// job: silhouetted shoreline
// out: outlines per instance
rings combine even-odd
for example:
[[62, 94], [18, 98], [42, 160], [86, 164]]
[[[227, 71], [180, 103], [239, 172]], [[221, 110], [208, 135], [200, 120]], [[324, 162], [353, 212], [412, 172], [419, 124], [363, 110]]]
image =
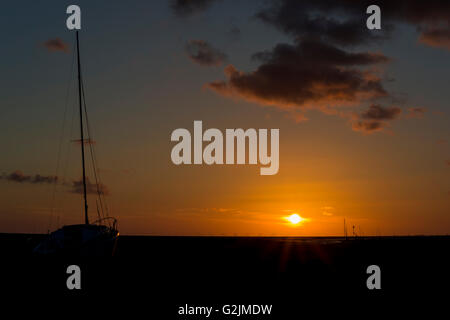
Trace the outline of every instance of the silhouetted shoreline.
[[[331, 237], [175, 237], [149, 236], [120, 236], [115, 257], [105, 258], [86, 258], [68, 257], [60, 258], [32, 257], [31, 248], [47, 235], [0, 234], [0, 249], [3, 253], [2, 273], [7, 275], [3, 288], [22, 294], [40, 292], [52, 294], [99, 296], [117, 296], [121, 299], [142, 299], [142, 289], [154, 298], [158, 307], [165, 310], [192, 301], [223, 303], [227, 301], [242, 302], [271, 303], [283, 306], [283, 314], [296, 314], [289, 301], [302, 299], [306, 301], [320, 297], [337, 297], [341, 299], [379, 299], [407, 294], [417, 296], [433, 294], [450, 284], [448, 273], [450, 266], [448, 255], [450, 236], [405, 236], [353, 238]], [[67, 276], [66, 269], [69, 264], [79, 264], [83, 275], [81, 292], [68, 291], [65, 285]], [[367, 267], [374, 264], [381, 268], [381, 290], [368, 290], [366, 286]]]

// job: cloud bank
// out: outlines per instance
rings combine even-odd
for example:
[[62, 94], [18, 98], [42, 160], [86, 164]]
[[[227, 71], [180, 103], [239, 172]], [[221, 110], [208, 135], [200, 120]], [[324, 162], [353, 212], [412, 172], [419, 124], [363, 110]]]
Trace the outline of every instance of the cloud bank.
[[[395, 106], [383, 107], [381, 101], [390, 105], [397, 99], [383, 85], [382, 70], [391, 59], [381, 53], [364, 50], [365, 46], [379, 43], [390, 38], [397, 23], [405, 23], [414, 25], [419, 33], [420, 42], [434, 47], [447, 48], [447, 42], [450, 38], [450, 1], [381, 1], [377, 3], [382, 9], [382, 30], [368, 30], [365, 26], [366, 18], [365, 9], [372, 3], [368, 1], [357, 2], [346, 0], [337, 1], [325, 0], [304, 1], [290, 0], [272, 0], [255, 14], [255, 17], [265, 24], [276, 28], [291, 38], [293, 43], [279, 43], [269, 50], [254, 53], [252, 59], [260, 63], [255, 71], [242, 71], [230, 64], [224, 70], [226, 79], [209, 82], [204, 86], [221, 95], [245, 100], [264, 106], [270, 106], [288, 113], [290, 118], [298, 122], [307, 119], [303, 112], [312, 109], [349, 118], [348, 114], [343, 107], [368, 107], [367, 111], [352, 114], [350, 123], [353, 130], [365, 133], [372, 133], [381, 131], [389, 126], [389, 122], [399, 117], [401, 109]], [[422, 118], [425, 108], [409, 108], [407, 118]]]
[[218, 93], [228, 96], [238, 97], [264, 105], [274, 106], [286, 110], [301, 110], [318, 108], [322, 110], [339, 105], [352, 105], [362, 100], [385, 96], [387, 92], [383, 87], [380, 79], [373, 71], [359, 69], [360, 66], [368, 66], [386, 63], [390, 60], [384, 55], [377, 53], [350, 53], [319, 41], [311, 40], [306, 40], [295, 45], [279, 44], [269, 51], [255, 53], [252, 58], [262, 63], [254, 72], [241, 72], [231, 65], [224, 68], [227, 80], [208, 83], [206, 86]]

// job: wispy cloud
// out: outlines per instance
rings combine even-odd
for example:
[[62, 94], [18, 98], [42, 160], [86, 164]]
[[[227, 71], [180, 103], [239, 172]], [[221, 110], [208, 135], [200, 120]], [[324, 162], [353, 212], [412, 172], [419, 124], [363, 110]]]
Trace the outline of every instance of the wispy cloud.
[[43, 43], [43, 46], [49, 50], [50, 51], [54, 52], [58, 51], [65, 52], [69, 52], [69, 45], [65, 43], [59, 38], [54, 38], [56, 39], [50, 39]]
[[410, 107], [412, 108], [408, 108], [408, 112], [406, 116], [408, 118], [415, 118], [419, 119], [423, 118], [426, 111], [426, 108], [416, 107]]
[[450, 50], [450, 27], [448, 27], [444, 29], [434, 28], [426, 30], [421, 33], [419, 38], [419, 42], [427, 45], [432, 47], [441, 48], [445, 49]]
[[[99, 183], [98, 185], [94, 183], [91, 183], [87, 177], [86, 182], [86, 190], [88, 194], [95, 194], [99, 193], [105, 195], [109, 195], [109, 189], [103, 184]], [[79, 180], [72, 181], [71, 187], [71, 191], [72, 193], [83, 194], [84, 190], [83, 189], [83, 183], [81, 179]]]
[[[25, 175], [21, 170], [17, 170], [13, 172], [8, 174], [4, 173], [0, 176], [0, 180], [4, 180], [16, 183], [44, 184], [61, 183], [61, 185], [70, 187], [69, 191], [73, 193], [83, 193], [83, 184], [81, 179], [73, 181], [69, 183], [60, 181], [59, 177], [55, 176], [46, 176], [38, 174], [32, 175]], [[109, 189], [105, 185], [100, 183], [97, 187], [97, 184], [90, 182], [87, 177], [86, 183], [87, 193], [93, 194], [97, 194], [97, 188], [102, 195], [109, 195]]]
[[49, 184], [54, 183], [58, 181], [58, 177], [56, 176], [43, 176], [39, 174], [33, 175], [25, 175], [22, 171], [18, 170], [15, 171], [9, 174], [5, 174], [5, 173], [0, 176], [0, 180], [1, 179], [18, 183], [44, 184]]

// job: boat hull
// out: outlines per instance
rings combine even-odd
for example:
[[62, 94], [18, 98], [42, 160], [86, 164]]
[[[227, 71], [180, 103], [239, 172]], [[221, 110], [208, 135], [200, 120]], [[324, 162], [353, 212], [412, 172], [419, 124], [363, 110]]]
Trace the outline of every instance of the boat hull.
[[119, 234], [116, 229], [102, 225], [72, 225], [68, 226], [65, 226], [49, 234], [49, 236], [36, 247], [33, 252], [37, 255], [56, 255], [79, 256], [110, 256], [114, 255]]

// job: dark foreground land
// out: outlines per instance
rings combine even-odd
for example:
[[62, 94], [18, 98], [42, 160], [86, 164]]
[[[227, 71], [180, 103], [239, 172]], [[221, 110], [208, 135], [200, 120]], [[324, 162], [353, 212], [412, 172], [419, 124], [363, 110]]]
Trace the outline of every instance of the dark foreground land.
[[[449, 259], [450, 237], [381, 237], [353, 239], [333, 238], [252, 238], [230, 237], [154, 237], [120, 236], [115, 257], [109, 258], [63, 258], [57, 259], [32, 257], [31, 249], [45, 236], [0, 234], [2, 290], [20, 295], [23, 300], [28, 296], [50, 297], [56, 295], [69, 298], [75, 296], [89, 297], [97, 301], [98, 297], [105, 297], [109, 304], [127, 305], [134, 310], [144, 308], [153, 314], [160, 313], [159, 319], [206, 319], [201, 316], [177, 317], [178, 306], [191, 305], [255, 304], [274, 304], [271, 317], [249, 317], [249, 319], [295, 319], [312, 303], [320, 301], [324, 308], [315, 310], [319, 313], [326, 310], [330, 300], [348, 310], [361, 301], [375, 306], [383, 300], [394, 301], [400, 297], [411, 296], [417, 298], [434, 296], [448, 297], [450, 266]], [[82, 272], [82, 289], [69, 291], [66, 287], [66, 267], [72, 264], [80, 265]], [[381, 269], [381, 290], [368, 290], [366, 284], [368, 276], [366, 270], [369, 265], [378, 265]]]

